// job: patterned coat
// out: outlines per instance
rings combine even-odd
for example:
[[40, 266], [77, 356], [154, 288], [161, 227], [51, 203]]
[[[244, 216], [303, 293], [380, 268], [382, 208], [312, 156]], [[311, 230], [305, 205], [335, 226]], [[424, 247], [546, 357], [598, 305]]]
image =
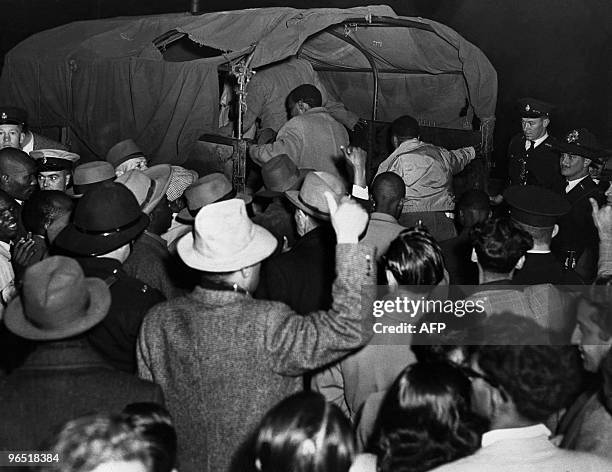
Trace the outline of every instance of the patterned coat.
[[[362, 285], [375, 283], [374, 251], [364, 245], [338, 245], [336, 250], [337, 276], [333, 289], [334, 301], [331, 309], [300, 316], [282, 303], [251, 299], [250, 295], [229, 291], [210, 290], [198, 287], [189, 295], [177, 298], [154, 307], [145, 318], [139, 338], [137, 354], [139, 375], [146, 379], [153, 380], [161, 386], [177, 429], [181, 471], [222, 472], [228, 469], [233, 455], [267, 410], [287, 396], [301, 389], [302, 383], [301, 374], [329, 363], [366, 343], [372, 334], [370, 323], [362, 321]], [[234, 460], [244, 458], [244, 454], [236, 454]], [[245, 464], [232, 466], [244, 469]]]

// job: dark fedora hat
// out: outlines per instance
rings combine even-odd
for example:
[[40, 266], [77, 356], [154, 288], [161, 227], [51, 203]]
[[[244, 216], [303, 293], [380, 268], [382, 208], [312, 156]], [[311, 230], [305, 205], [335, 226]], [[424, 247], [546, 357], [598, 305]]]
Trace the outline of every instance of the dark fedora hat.
[[254, 196], [265, 198], [272, 198], [276, 196], [282, 195], [285, 191], [298, 189], [308, 172], [314, 171], [314, 169], [299, 169], [287, 154], [283, 154], [274, 157], [261, 166], [261, 173], [265, 188], [257, 192]]
[[299, 191], [295, 190], [286, 191], [285, 195], [292, 204], [306, 213], [316, 218], [327, 221], [330, 220], [329, 208], [324, 193], [330, 192], [338, 203], [346, 193], [343, 182], [337, 177], [332, 174], [321, 171], [316, 171], [307, 174]]
[[85, 256], [96, 256], [110, 252], [134, 240], [149, 225], [149, 217], [142, 212], [136, 198], [128, 188], [123, 185], [114, 182], [110, 182], [90, 190], [79, 200], [74, 211], [73, 221], [59, 233], [54, 242], [56, 246], [63, 250], [73, 254]]

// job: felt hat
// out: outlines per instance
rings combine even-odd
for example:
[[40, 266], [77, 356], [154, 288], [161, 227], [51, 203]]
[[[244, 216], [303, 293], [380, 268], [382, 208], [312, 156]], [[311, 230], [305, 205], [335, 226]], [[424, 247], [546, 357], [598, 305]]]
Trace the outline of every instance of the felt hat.
[[277, 245], [277, 240], [269, 231], [260, 226], [253, 223], [248, 217], [244, 200], [231, 199], [210, 205], [204, 206], [198, 213], [195, 219], [193, 231], [182, 237], [177, 243], [177, 252], [186, 265], [198, 270], [210, 272], [232, 272], [258, 263], [273, 253]]
[[96, 256], [110, 252], [132, 241], [143, 232], [150, 222], [148, 216], [142, 212], [136, 198], [128, 188], [115, 182], [111, 182], [89, 190], [78, 202], [74, 211], [72, 222], [57, 235], [54, 244], [63, 250], [73, 254], [84, 256]]
[[36, 150], [29, 152], [30, 156], [36, 161], [37, 167], [39, 172], [44, 172], [66, 170], [72, 170], [81, 157], [78, 154], [62, 150], [52, 149], [44, 149], [40, 150]]
[[73, 259], [61, 256], [53, 256], [31, 266], [25, 271], [21, 296], [14, 299], [10, 302], [4, 314], [4, 321], [7, 328], [16, 335], [30, 340], [57, 340], [71, 337], [86, 332], [104, 319], [110, 306], [111, 298], [109, 289], [103, 280], [96, 278], [86, 278], [79, 264]]
[[516, 185], [508, 188], [504, 193], [504, 199], [510, 207], [511, 218], [521, 223], [536, 227], [550, 227], [554, 226], [559, 217], [569, 212], [571, 206], [562, 196], [542, 187], [530, 185]]
[[102, 161], [95, 161], [83, 164], [76, 167], [73, 173], [73, 187], [75, 196], [81, 196], [87, 191], [104, 182], [112, 182], [115, 178], [114, 168], [108, 162]]
[[307, 173], [315, 169], [299, 169], [286, 153], [274, 157], [261, 166], [261, 172], [265, 188], [255, 193], [255, 197], [270, 198], [283, 194], [285, 191], [298, 189], [302, 183]]
[[285, 195], [292, 204], [306, 213], [316, 218], [326, 221], [330, 219], [329, 208], [324, 193], [329, 191], [338, 203], [346, 192], [343, 182], [337, 177], [332, 174], [321, 171], [316, 171], [307, 174], [299, 191], [295, 190], [286, 191]]
[[138, 146], [133, 139], [130, 138], [117, 143], [108, 150], [106, 157], [106, 161], [110, 163], [115, 169], [124, 162], [130, 159], [141, 156], [145, 156], [142, 150]]
[[127, 172], [116, 179], [115, 182], [122, 184], [128, 188], [135, 196], [142, 210], [146, 214], [150, 214], [158, 203], [160, 202], [165, 195], [170, 184], [171, 166], [167, 164], [160, 164], [142, 171], [134, 169]]
[[178, 220], [187, 223], [193, 222], [195, 218], [193, 215], [202, 208], [210, 204], [235, 198], [243, 199], [247, 205], [252, 201], [251, 196], [236, 193], [227, 177], [221, 173], [212, 173], [200, 178], [185, 190], [184, 195], [188, 207], [182, 209], [177, 216]]
[[530, 98], [522, 98], [518, 100], [519, 110], [521, 117], [526, 118], [537, 118], [548, 117], [552, 112], [555, 108], [555, 106], [551, 104], [538, 99]]
[[27, 112], [20, 108], [16, 107], [12, 107], [0, 106], [0, 125], [6, 124], [10, 124], [24, 126], [27, 120]]

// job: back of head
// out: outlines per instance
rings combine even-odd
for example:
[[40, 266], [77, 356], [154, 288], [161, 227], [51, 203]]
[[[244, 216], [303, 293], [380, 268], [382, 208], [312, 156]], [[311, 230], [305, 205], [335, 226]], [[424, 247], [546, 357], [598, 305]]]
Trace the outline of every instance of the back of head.
[[438, 244], [432, 236], [427, 232], [412, 228], [402, 232], [390, 245], [385, 256], [383, 257], [385, 269], [389, 270], [399, 285], [423, 286], [424, 290], [429, 291], [444, 278], [444, 268], [442, 252]]
[[446, 362], [419, 362], [408, 367], [401, 373], [390, 388], [380, 409], [374, 436], [375, 440], [372, 445], [378, 456], [378, 467], [381, 472], [389, 472], [397, 470], [410, 471], [424, 471], [473, 453], [480, 445], [480, 438], [486, 423], [470, 411], [471, 383], [459, 367]]
[[71, 212], [74, 206], [73, 200], [63, 192], [55, 190], [49, 190], [47, 191], [37, 192], [23, 204], [21, 214], [23, 223], [26, 229], [34, 234], [44, 235], [48, 226], [52, 224], [56, 219]]
[[564, 344], [555, 344], [556, 334], [539, 326], [534, 320], [508, 313], [489, 316], [482, 324], [483, 345], [476, 347], [476, 359], [481, 370], [510, 396], [516, 407], [517, 412], [530, 422], [542, 422], [553, 413], [567, 406], [580, 390], [582, 368], [579, 355], [575, 346]]
[[420, 127], [416, 119], [408, 115], [405, 115], [398, 118], [392, 122], [391, 127], [391, 136], [398, 138], [399, 142], [402, 142], [410, 139], [419, 138], [420, 134]]
[[337, 406], [326, 402], [321, 394], [310, 392], [301, 392], [286, 398], [270, 410], [263, 419], [258, 429], [255, 446], [256, 465], [260, 472], [290, 471], [295, 472], [348, 472], [355, 456], [355, 447], [352, 429], [349, 421]]
[[383, 172], [376, 177], [373, 182], [371, 188], [371, 192], [374, 202], [376, 211], [393, 214], [405, 196], [406, 188], [404, 181], [398, 174], [391, 172]]
[[472, 189], [463, 193], [457, 202], [456, 207], [461, 225], [465, 228], [471, 228], [476, 224], [485, 221], [489, 216], [491, 211], [489, 197], [484, 191]]
[[7, 148], [0, 149], [0, 173], [10, 173], [15, 165], [23, 165], [29, 163], [35, 165], [34, 161], [28, 154], [23, 151], [19, 149], [7, 147]]
[[120, 470], [121, 464], [133, 462], [140, 463], [146, 472], [168, 472], [172, 470], [160, 467], [152, 453], [153, 444], [134, 429], [127, 420], [119, 416], [99, 415], [80, 417], [66, 423], [59, 433], [46, 448], [53, 454], [57, 454], [61, 459], [59, 463], [53, 463], [43, 468], [44, 471], [73, 472], [89, 472], [104, 464], [112, 464], [113, 469]]
[[169, 412], [162, 406], [156, 403], [148, 402], [131, 403], [124, 408], [123, 413], [134, 430], [144, 437], [151, 444], [150, 451], [157, 465], [156, 470], [170, 470], [174, 469], [176, 465], [177, 445], [177, 435]]
[[308, 84], [302, 84], [294, 89], [290, 92], [287, 98], [287, 103], [297, 103], [301, 101], [307, 104], [313, 108], [322, 106], [322, 96], [320, 91], [315, 86]]
[[530, 235], [513, 224], [508, 217], [490, 219], [473, 227], [470, 234], [478, 259], [479, 264], [485, 271], [502, 274], [508, 274], [514, 269], [519, 260], [533, 245], [533, 240]]

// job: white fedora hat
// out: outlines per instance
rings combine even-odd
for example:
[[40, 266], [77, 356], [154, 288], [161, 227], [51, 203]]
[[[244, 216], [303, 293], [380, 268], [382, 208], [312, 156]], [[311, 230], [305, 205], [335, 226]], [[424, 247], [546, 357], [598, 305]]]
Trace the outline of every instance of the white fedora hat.
[[277, 245], [277, 240], [271, 233], [262, 227], [253, 223], [248, 217], [244, 201], [239, 199], [230, 199], [205, 206], [198, 213], [195, 219], [193, 231], [182, 237], [177, 244], [177, 252], [186, 265], [195, 269], [210, 272], [232, 272], [256, 264], [272, 254]]

